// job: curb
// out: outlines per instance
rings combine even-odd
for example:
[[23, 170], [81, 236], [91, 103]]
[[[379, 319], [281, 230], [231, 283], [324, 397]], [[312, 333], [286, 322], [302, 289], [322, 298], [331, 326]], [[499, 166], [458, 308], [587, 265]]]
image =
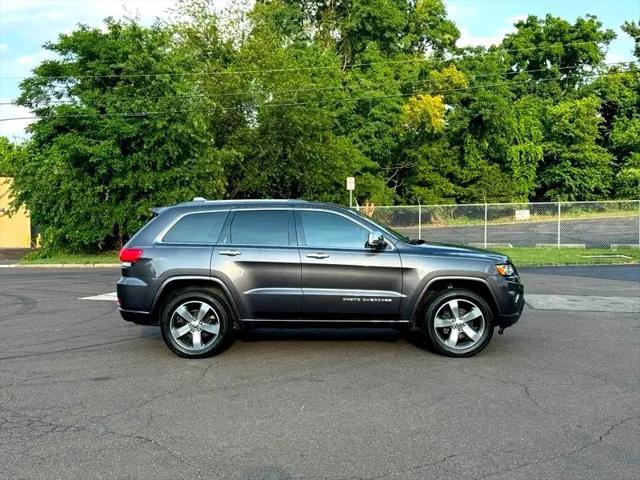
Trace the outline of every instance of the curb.
[[93, 269], [120, 268], [122, 264], [10, 264], [8, 265], [0, 265], [0, 269], [5, 268], [9, 269], [34, 268], [55, 268], [60, 269], [60, 268]]

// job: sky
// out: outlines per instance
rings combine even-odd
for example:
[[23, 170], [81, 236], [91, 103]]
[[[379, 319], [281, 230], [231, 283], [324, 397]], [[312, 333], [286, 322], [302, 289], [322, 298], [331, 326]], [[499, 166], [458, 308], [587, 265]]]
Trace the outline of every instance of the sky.
[[[158, 17], [167, 19], [177, 0], [0, 0], [0, 103], [12, 102], [19, 93], [19, 83], [49, 54], [41, 47], [44, 42], [56, 40], [58, 34], [71, 32], [78, 23], [98, 26], [106, 16], [119, 16], [126, 13], [137, 14], [143, 23], [150, 24]], [[445, 0], [449, 16], [456, 24], [462, 33], [457, 46], [480, 45], [488, 46], [500, 42], [504, 35], [514, 30], [513, 23], [531, 14], [543, 17], [548, 13], [573, 22], [576, 18], [591, 14], [596, 15], [606, 28], [612, 28], [619, 36], [612, 42], [607, 55], [607, 62], [633, 61], [633, 41], [620, 30], [620, 25], [626, 20], [640, 20], [640, 0]], [[0, 122], [0, 134], [19, 140], [25, 137], [24, 129], [28, 124], [27, 120]], [[0, 105], [0, 118], [29, 116], [30, 112], [25, 108], [12, 105]], [[215, 0], [216, 4], [222, 9], [228, 0]]]

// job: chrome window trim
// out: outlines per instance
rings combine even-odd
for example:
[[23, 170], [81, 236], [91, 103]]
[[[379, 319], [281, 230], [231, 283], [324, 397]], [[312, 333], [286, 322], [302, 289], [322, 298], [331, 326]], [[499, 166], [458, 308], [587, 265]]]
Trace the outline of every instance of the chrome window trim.
[[[204, 210], [190, 211], [182, 213], [172, 220], [154, 239], [154, 244], [160, 245], [175, 246], [183, 245], [190, 246], [214, 246], [219, 244], [219, 242], [171, 242], [162, 241], [164, 237], [173, 226], [185, 216], [210, 213], [226, 212], [227, 216], [231, 213], [237, 211], [287, 210], [295, 213], [297, 211], [309, 211], [322, 212], [341, 216], [366, 230], [370, 233], [382, 233], [389, 248], [376, 253], [390, 252], [394, 251], [396, 247], [386, 233], [372, 228], [357, 219], [338, 210], [319, 207], [270, 206], [260, 207], [244, 207], [241, 205], [228, 208], [215, 208]], [[322, 247], [313, 247], [306, 245], [287, 245], [277, 246], [271, 245], [267, 246], [263, 245], [227, 244], [224, 245], [232, 245], [242, 247], [275, 248], [306, 248], [313, 249]], [[326, 249], [360, 251], [365, 251], [372, 252], [373, 250], [364, 247], [360, 248], [352, 247], [325, 247]]]

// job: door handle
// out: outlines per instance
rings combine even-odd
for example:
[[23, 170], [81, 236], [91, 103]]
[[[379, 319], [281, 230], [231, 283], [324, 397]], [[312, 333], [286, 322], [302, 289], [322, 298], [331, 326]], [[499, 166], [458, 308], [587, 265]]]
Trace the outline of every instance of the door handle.
[[220, 252], [219, 250], [219, 255], [232, 256], [237, 256], [241, 254], [241, 252], [236, 250], [221, 250]]
[[312, 258], [321, 259], [328, 258], [329, 256], [329, 254], [319, 252], [317, 253], [311, 253], [306, 255], [307, 257]]

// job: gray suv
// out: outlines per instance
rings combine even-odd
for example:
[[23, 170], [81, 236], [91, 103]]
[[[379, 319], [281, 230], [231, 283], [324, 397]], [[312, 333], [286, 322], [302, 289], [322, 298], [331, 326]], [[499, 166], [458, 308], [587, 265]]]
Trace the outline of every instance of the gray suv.
[[195, 199], [191, 202], [153, 210], [157, 215], [134, 236], [121, 251], [122, 276], [117, 285], [119, 307], [123, 319], [139, 324], [160, 325], [163, 338], [171, 350], [182, 357], [197, 358], [216, 354], [229, 345], [238, 331], [263, 326], [370, 326], [419, 328], [434, 350], [445, 355], [458, 357], [475, 355], [488, 344], [496, 327], [501, 331], [519, 320], [524, 304], [523, 286], [508, 256], [483, 250], [427, 242], [408, 238], [355, 211], [331, 204], [293, 200], [210, 201]]

